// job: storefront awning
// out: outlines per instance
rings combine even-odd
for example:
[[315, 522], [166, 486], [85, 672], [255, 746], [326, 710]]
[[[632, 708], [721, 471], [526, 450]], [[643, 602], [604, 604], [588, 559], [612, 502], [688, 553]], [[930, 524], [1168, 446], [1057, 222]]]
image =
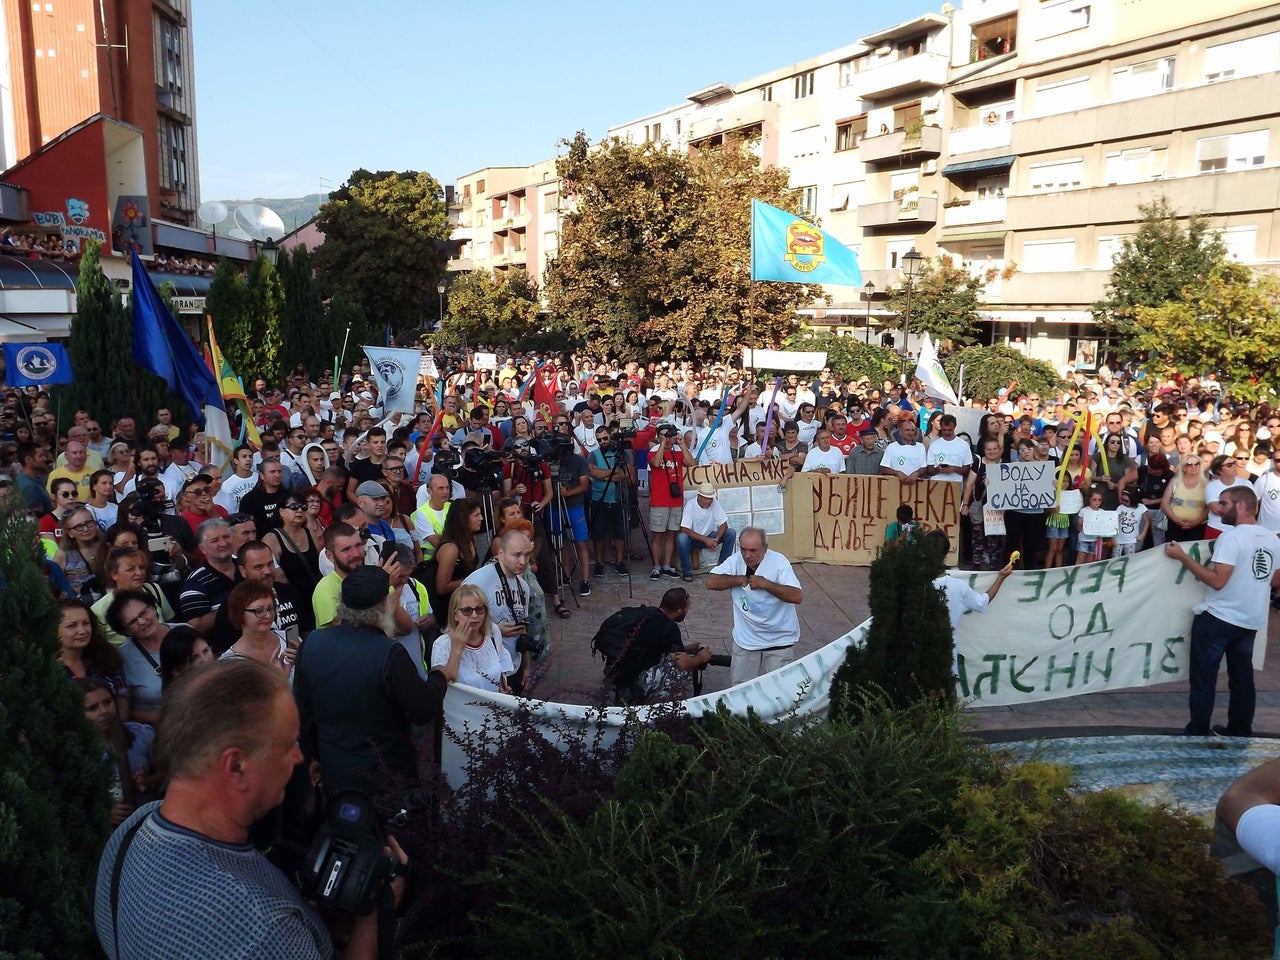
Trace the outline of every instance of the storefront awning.
[[1017, 156], [1010, 155], [998, 157], [947, 164], [941, 170], [942, 175], [946, 177], [980, 172], [1004, 170], [1010, 168]]
[[0, 290], [62, 289], [74, 291], [79, 270], [74, 263], [44, 259], [31, 259], [19, 256], [0, 255]]
[[1008, 229], [951, 234], [944, 234], [938, 241], [943, 244], [966, 241], [974, 241], [998, 239], [1003, 240], [1007, 235]]

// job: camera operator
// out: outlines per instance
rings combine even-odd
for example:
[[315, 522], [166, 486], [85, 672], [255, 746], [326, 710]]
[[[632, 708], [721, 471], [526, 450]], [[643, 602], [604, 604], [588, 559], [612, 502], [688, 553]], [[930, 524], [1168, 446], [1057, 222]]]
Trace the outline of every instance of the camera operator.
[[650, 528], [655, 565], [650, 574], [650, 580], [658, 580], [664, 574], [673, 578], [680, 576], [672, 563], [672, 555], [676, 537], [680, 529], [685, 504], [683, 482], [685, 468], [696, 465], [696, 459], [679, 440], [677, 427], [668, 423], [662, 423], [657, 428], [656, 442], [649, 451], [650, 505]]
[[628, 572], [626, 564], [627, 551], [628, 521], [624, 511], [625, 502], [621, 484], [634, 485], [634, 469], [629, 457], [630, 450], [626, 445], [617, 443], [607, 428], [601, 427], [596, 430], [597, 443], [588, 459], [588, 468], [591, 479], [592, 514], [590, 523], [596, 558], [593, 576], [603, 576], [607, 543], [612, 540], [617, 573], [625, 576]]
[[683, 587], [673, 587], [664, 593], [659, 608], [642, 621], [630, 638], [622, 654], [605, 674], [613, 685], [617, 702], [621, 705], [642, 703], [664, 693], [680, 694], [683, 680], [676, 671], [687, 673], [705, 667], [712, 659], [712, 650], [698, 644], [684, 645], [678, 625], [685, 620], [691, 604], [691, 597]]
[[139, 478], [137, 489], [122, 501], [120, 512], [130, 522], [140, 527], [146, 533], [148, 550], [155, 568], [154, 580], [167, 583], [175, 582], [200, 561], [194, 534], [186, 521], [168, 512], [172, 504], [166, 497], [166, 490], [159, 478]]
[[544, 521], [545, 511], [551, 504], [553, 491], [549, 465], [527, 438], [516, 438], [511, 448], [513, 454], [503, 463], [503, 496], [516, 498], [520, 504], [522, 515], [531, 521], [533, 530], [534, 556], [539, 560], [535, 573], [545, 595], [557, 597], [557, 611], [564, 610], [563, 617], [569, 612], [559, 604], [554, 562], [551, 558]]
[[418, 753], [411, 730], [414, 724], [424, 725], [440, 717], [449, 680], [456, 680], [465, 638], [455, 638], [448, 662], [422, 678], [406, 648], [397, 641], [398, 593], [390, 593], [391, 579], [384, 569], [367, 565], [358, 567], [342, 580], [335, 625], [315, 630], [301, 647], [296, 664], [293, 687], [301, 719], [301, 743], [328, 795], [350, 788], [372, 795], [381, 772], [389, 772], [409, 787], [418, 783]]
[[[95, 897], [95, 925], [99, 943], [109, 960], [130, 957], [330, 958], [335, 954], [328, 930], [285, 876], [249, 843], [251, 825], [282, 803], [287, 783], [302, 758], [297, 745], [298, 712], [281, 671], [243, 657], [190, 671], [165, 696], [155, 755], [170, 777], [164, 801], [144, 805], [115, 830], [99, 863]], [[372, 958], [378, 955], [377, 912], [355, 918], [344, 958]], [[390, 882], [396, 903], [404, 896], [405, 880], [399, 876]], [[184, 904], [181, 922], [156, 904]], [[408, 861], [398, 844], [388, 837], [390, 851], [402, 865]]]
[[573, 567], [570, 542], [576, 553], [577, 569], [580, 579], [580, 596], [589, 596], [591, 592], [589, 578], [588, 532], [585, 498], [591, 484], [587, 460], [577, 451], [577, 445], [570, 431], [569, 414], [559, 413], [554, 418], [554, 432], [547, 444], [550, 449], [548, 456], [553, 465], [552, 474], [553, 490], [558, 488], [559, 498], [563, 499], [563, 511], [555, 500], [545, 518], [552, 535], [565, 535], [562, 549], [561, 562], [567, 579]]

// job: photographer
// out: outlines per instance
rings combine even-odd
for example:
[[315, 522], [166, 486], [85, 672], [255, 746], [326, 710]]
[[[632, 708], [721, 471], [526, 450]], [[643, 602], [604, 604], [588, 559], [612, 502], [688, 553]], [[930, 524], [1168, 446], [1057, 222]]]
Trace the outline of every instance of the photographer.
[[[545, 609], [534, 610], [535, 603], [543, 604], [543, 598], [535, 595], [524, 575], [534, 548], [530, 537], [517, 530], [510, 530], [498, 537], [496, 558], [478, 569], [464, 580], [462, 584], [478, 587], [487, 599], [492, 618], [496, 623], [504, 645], [513, 664], [518, 663], [517, 671], [508, 678], [512, 691], [519, 694], [530, 679], [532, 655], [538, 647], [545, 647]], [[531, 624], [536, 619], [542, 630]]]
[[[166, 693], [155, 754], [170, 778], [164, 801], [144, 805], [118, 828], [105, 848], [98, 870], [94, 912], [98, 942], [111, 960], [127, 957], [329, 958], [335, 954], [328, 930], [286, 878], [249, 843], [250, 827], [282, 802], [286, 785], [302, 758], [297, 745], [298, 713], [281, 672], [251, 659], [236, 659], [193, 670]], [[377, 912], [355, 918], [344, 958], [377, 957]], [[177, 923], [173, 913], [156, 907], [165, 903], [191, 906]], [[396, 902], [404, 896], [405, 879], [390, 882]], [[398, 845], [388, 837], [391, 852], [403, 864], [407, 860]]]
[[658, 580], [664, 574], [673, 578], [679, 576], [671, 561], [676, 536], [680, 529], [684, 507], [683, 480], [685, 468], [696, 465], [694, 457], [679, 441], [677, 428], [668, 422], [658, 425], [656, 441], [649, 453], [650, 499], [650, 527], [655, 564], [650, 574], [650, 580]]
[[688, 673], [706, 666], [713, 656], [710, 649], [697, 644], [683, 645], [679, 626], [685, 619], [691, 605], [691, 597], [683, 587], [673, 587], [664, 593], [659, 608], [642, 621], [629, 638], [622, 654], [605, 673], [613, 685], [616, 699], [622, 705], [642, 703], [664, 693], [679, 694], [684, 681], [679, 672]]
[[516, 498], [520, 505], [522, 515], [531, 521], [533, 530], [534, 556], [538, 561], [535, 573], [545, 594], [556, 598], [556, 612], [563, 618], [567, 618], [569, 611], [560, 604], [553, 560], [550, 555], [547, 535], [543, 518], [553, 494], [549, 465], [527, 438], [519, 437], [511, 445], [511, 456], [503, 464], [503, 496]]
[[176, 582], [182, 574], [200, 562], [195, 536], [187, 522], [167, 511], [173, 505], [166, 498], [165, 487], [158, 478], [140, 478], [136, 490], [122, 501], [120, 511], [124, 519], [140, 527], [146, 536], [148, 552], [155, 567], [154, 579], [164, 582]]
[[625, 495], [621, 488], [624, 483], [630, 487], [634, 484], [634, 470], [629, 458], [629, 448], [617, 443], [607, 428], [601, 427], [596, 430], [597, 444], [588, 457], [588, 469], [591, 480], [592, 509], [590, 526], [595, 547], [596, 562], [593, 576], [603, 576], [607, 543], [612, 540], [617, 573], [624, 576], [629, 572], [626, 565], [628, 528], [628, 519], [625, 514]]
[[[546, 514], [548, 526], [553, 536], [566, 535], [562, 548], [561, 561], [567, 580], [573, 567], [573, 557], [570, 552], [570, 541], [576, 553], [577, 569], [581, 581], [580, 596], [589, 596], [591, 592], [588, 576], [589, 563], [585, 497], [590, 487], [590, 476], [586, 458], [577, 452], [577, 446], [570, 431], [570, 420], [568, 414], [560, 413], [555, 416], [554, 433], [548, 443], [550, 449], [549, 458], [554, 464], [552, 475], [553, 489], [558, 488], [558, 498]], [[563, 510], [559, 505], [559, 500], [563, 500]]]

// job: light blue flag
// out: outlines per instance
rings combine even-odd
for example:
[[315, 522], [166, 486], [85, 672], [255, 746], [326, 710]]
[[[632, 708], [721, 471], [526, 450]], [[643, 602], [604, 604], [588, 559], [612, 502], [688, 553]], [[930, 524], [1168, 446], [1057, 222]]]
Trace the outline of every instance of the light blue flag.
[[834, 237], [798, 216], [753, 199], [752, 204], [751, 261], [751, 280], [860, 286], [864, 283], [855, 253]]

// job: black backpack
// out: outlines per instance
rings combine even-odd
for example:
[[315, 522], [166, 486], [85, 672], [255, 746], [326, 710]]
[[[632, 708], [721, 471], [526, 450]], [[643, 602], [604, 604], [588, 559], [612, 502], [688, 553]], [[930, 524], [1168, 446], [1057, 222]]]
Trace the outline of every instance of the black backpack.
[[615, 663], [623, 657], [628, 647], [650, 615], [660, 612], [658, 608], [642, 605], [624, 608], [611, 615], [603, 622], [590, 642], [590, 647], [593, 657], [598, 654], [603, 658], [606, 676]]

